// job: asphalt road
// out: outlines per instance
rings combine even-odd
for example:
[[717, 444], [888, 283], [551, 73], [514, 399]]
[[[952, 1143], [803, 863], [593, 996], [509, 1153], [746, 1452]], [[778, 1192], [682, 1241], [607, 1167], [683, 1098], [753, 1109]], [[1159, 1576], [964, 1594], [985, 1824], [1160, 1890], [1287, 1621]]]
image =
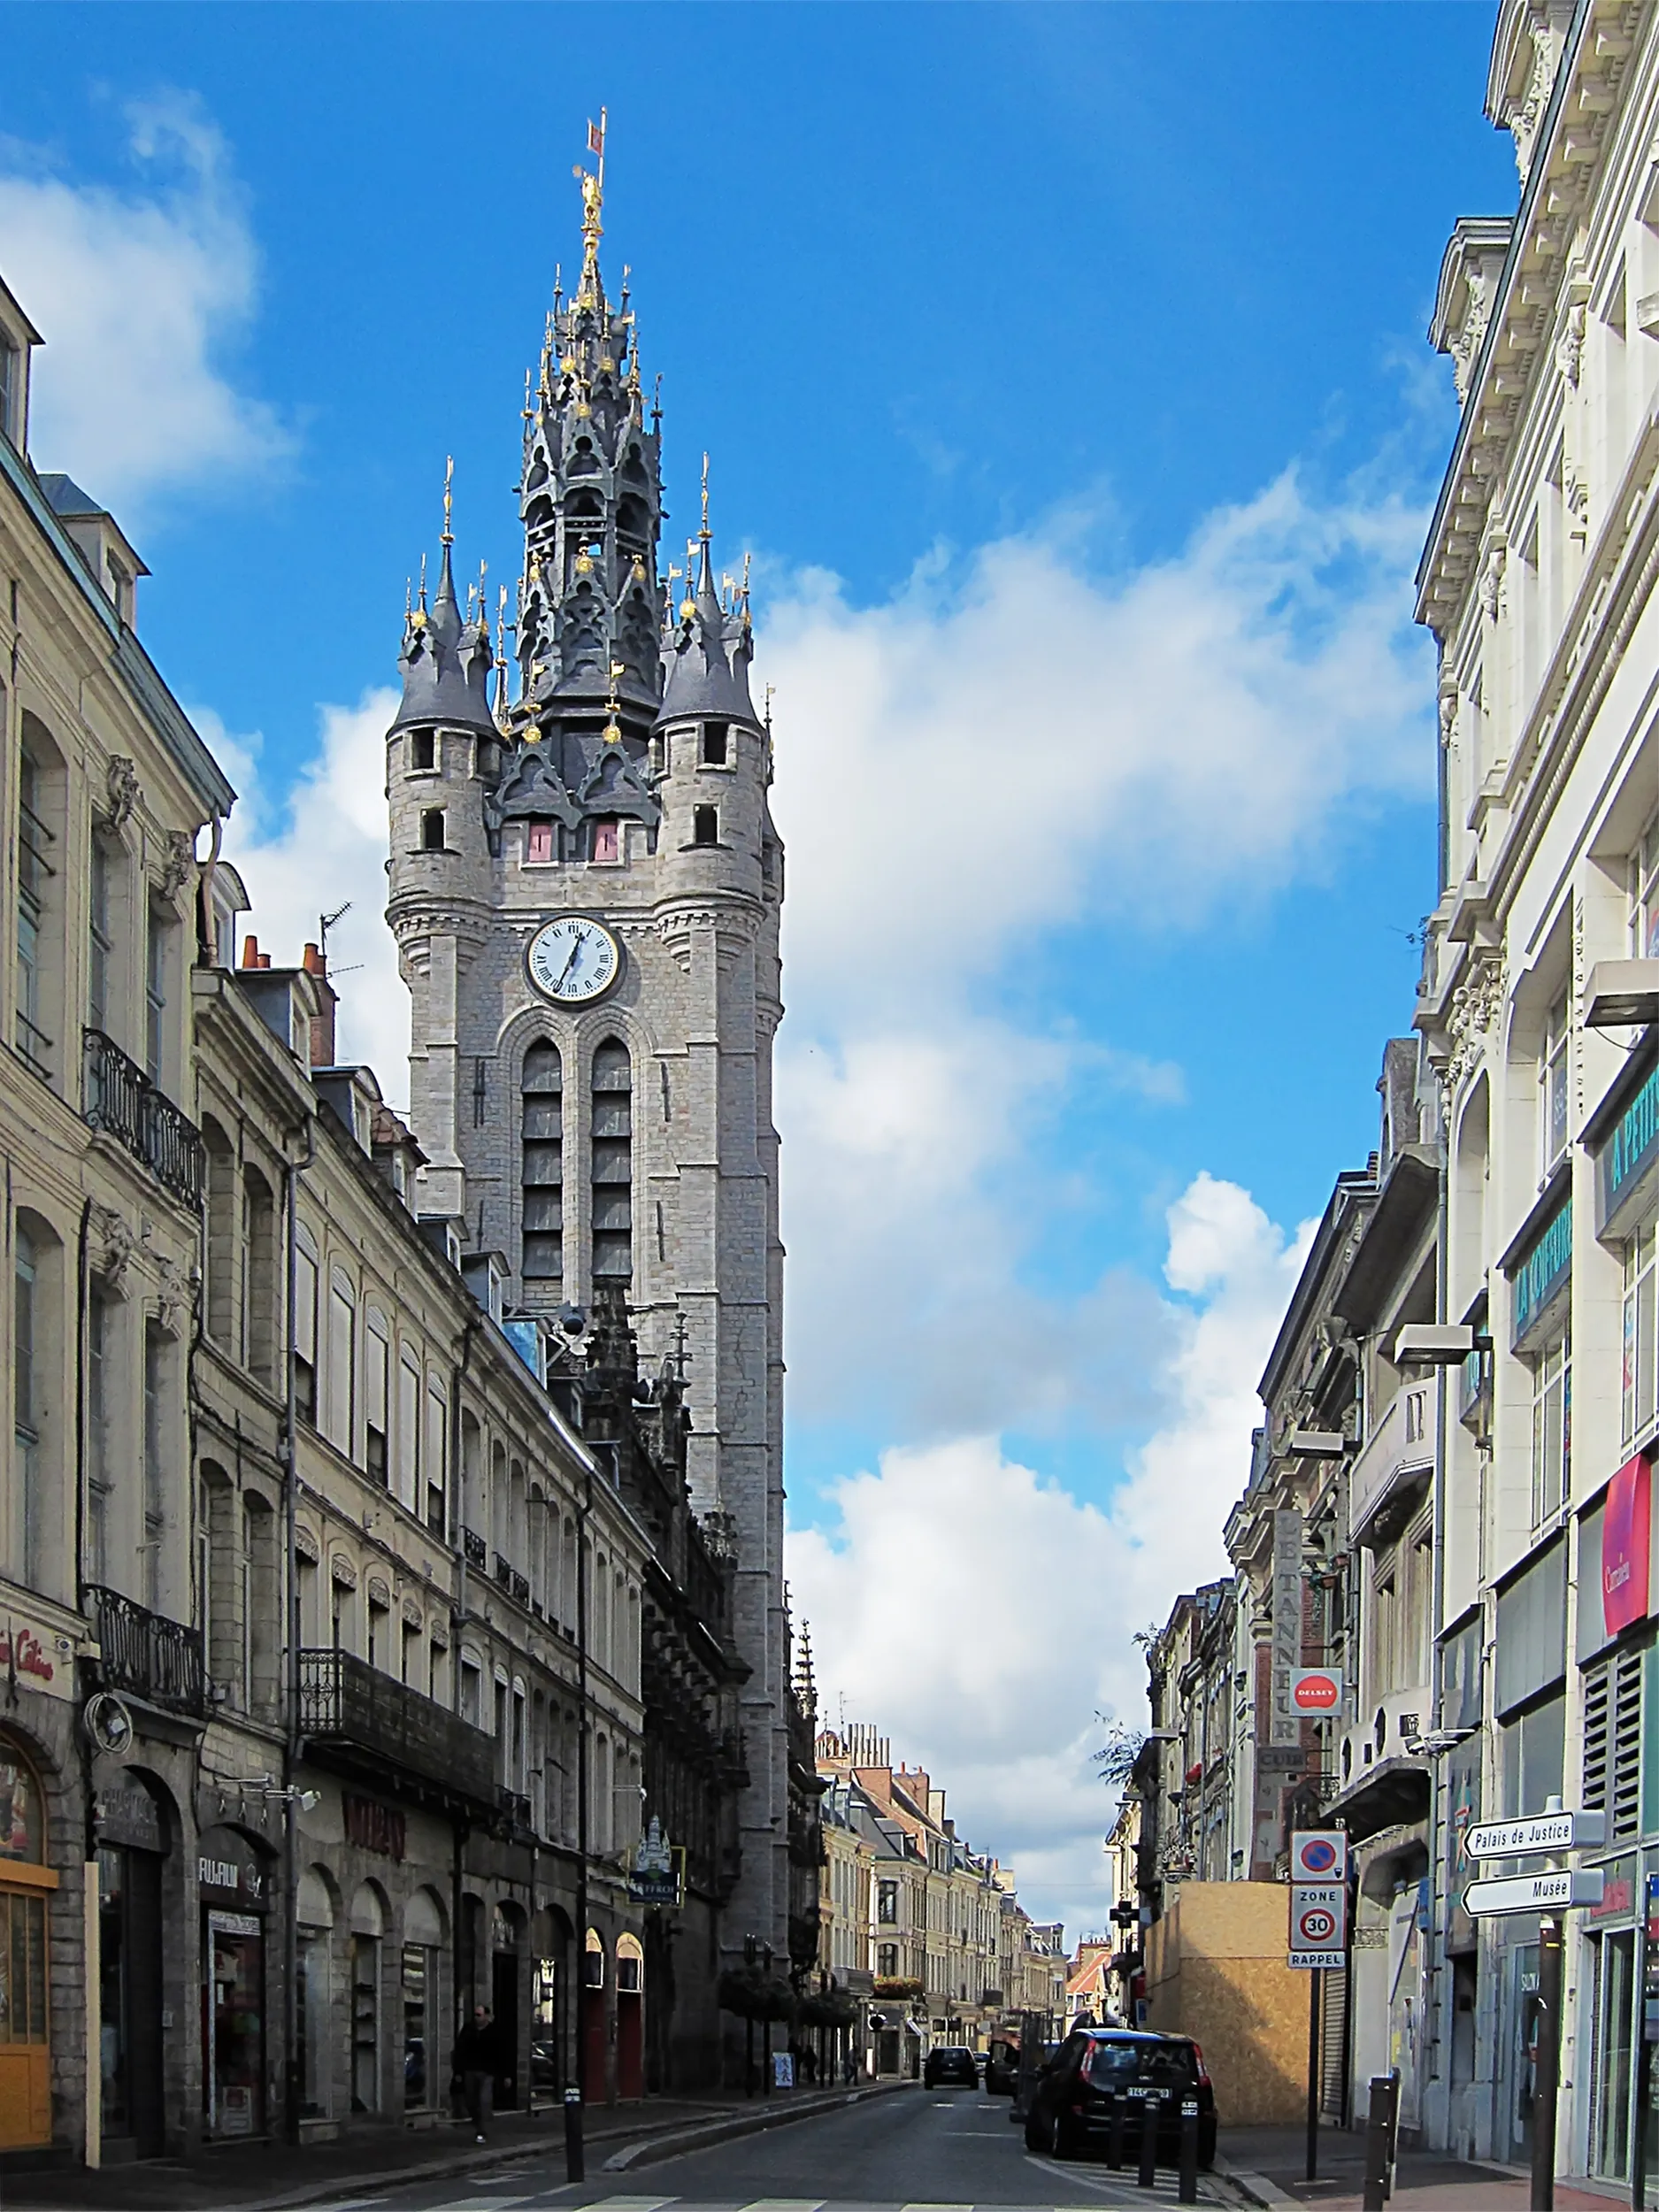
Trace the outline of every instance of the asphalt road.
[[[1101, 2166], [1033, 2157], [1025, 2150], [1022, 2131], [1009, 2122], [1009, 2101], [972, 2090], [914, 2090], [887, 2096], [679, 2157], [610, 2175], [592, 2172], [585, 2185], [564, 2184], [562, 2157], [544, 2157], [460, 2185], [452, 2182], [347, 2200], [330, 2212], [526, 2212], [592, 2207], [598, 2212], [677, 2212], [680, 2207], [721, 2207], [724, 2212], [996, 2212], [1002, 2208], [1048, 2207], [1054, 2212], [1102, 2212], [1102, 2208], [1176, 2201], [1176, 2175], [1161, 2169], [1155, 2192], [1141, 2192], [1132, 2171], [1121, 2177]], [[1221, 2193], [1201, 2176], [1201, 2198], [1214, 2204]]]

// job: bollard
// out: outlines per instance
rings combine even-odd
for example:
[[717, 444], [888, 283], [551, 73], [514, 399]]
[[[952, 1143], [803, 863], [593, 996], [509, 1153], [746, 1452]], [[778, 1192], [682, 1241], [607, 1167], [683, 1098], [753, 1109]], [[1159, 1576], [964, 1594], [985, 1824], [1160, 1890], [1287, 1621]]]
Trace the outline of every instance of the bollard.
[[582, 2101], [580, 2089], [570, 2087], [564, 2092], [564, 2110], [567, 2182], [573, 2185], [585, 2180]]
[[1187, 2097], [1182, 2101], [1178, 2193], [1178, 2202], [1194, 2205], [1198, 2200], [1197, 2185], [1199, 2128], [1199, 2106], [1195, 2097]]
[[1108, 2165], [1113, 2170], [1121, 2170], [1123, 2164], [1125, 2124], [1126, 2100], [1120, 2092], [1114, 2094], [1111, 2111], [1108, 2153]]
[[1363, 2201], [1363, 2212], [1383, 2212], [1390, 2192], [1389, 2170], [1392, 2131], [1393, 2079], [1389, 2077], [1372, 2077], [1370, 2085]]
[[1155, 2189], [1158, 2131], [1162, 2101], [1155, 2094], [1148, 2094], [1141, 2105], [1141, 2128], [1138, 2186], [1146, 2189]]

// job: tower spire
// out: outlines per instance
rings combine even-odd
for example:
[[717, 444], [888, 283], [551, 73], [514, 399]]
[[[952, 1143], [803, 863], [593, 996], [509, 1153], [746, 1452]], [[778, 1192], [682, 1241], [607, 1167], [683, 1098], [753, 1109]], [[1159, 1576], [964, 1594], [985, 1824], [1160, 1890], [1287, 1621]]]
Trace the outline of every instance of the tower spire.
[[588, 125], [588, 151], [595, 160], [595, 169], [591, 173], [578, 164], [572, 173], [580, 182], [583, 204], [584, 261], [578, 296], [579, 303], [597, 303], [603, 301], [603, 295], [598, 264], [599, 243], [603, 234], [603, 214], [607, 110], [602, 106], [600, 121], [596, 127], [590, 119]]

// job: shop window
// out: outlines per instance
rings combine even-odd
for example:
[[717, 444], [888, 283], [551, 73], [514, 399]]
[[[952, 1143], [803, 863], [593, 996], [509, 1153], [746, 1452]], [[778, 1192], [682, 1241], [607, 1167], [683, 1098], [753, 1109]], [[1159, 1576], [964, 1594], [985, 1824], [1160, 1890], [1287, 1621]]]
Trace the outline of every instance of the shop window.
[[521, 1081], [522, 1274], [526, 1281], [557, 1281], [562, 1276], [562, 1064], [557, 1048], [545, 1039], [531, 1046], [526, 1055]]
[[1655, 1290], [1659, 1281], [1659, 1253], [1655, 1222], [1651, 1220], [1639, 1229], [1625, 1245], [1623, 1325], [1622, 1435], [1626, 1447], [1647, 1433], [1654, 1421], [1655, 1408], [1655, 1379], [1659, 1368], [1659, 1351], [1655, 1343]]
[[1585, 1671], [1583, 1678], [1583, 1806], [1606, 1811], [1609, 1842], [1637, 1835], [1641, 1828], [1640, 1792], [1642, 1690], [1645, 1655], [1642, 1650], [1627, 1647]]
[[57, 1880], [43, 1866], [44, 1829], [40, 1788], [32, 1769], [12, 1747], [0, 1739], [0, 1987], [5, 2001], [0, 2007], [0, 2149], [51, 2139], [49, 1935], [46, 1892]]
[[1559, 1510], [1570, 1490], [1571, 1445], [1571, 1362], [1570, 1333], [1564, 1333], [1532, 1362], [1533, 1395], [1532, 1479], [1532, 1526], [1543, 1526]]
[[632, 1179], [632, 1093], [631, 1064], [626, 1047], [613, 1037], [603, 1041], [595, 1050], [592, 1076], [592, 1139], [591, 1157], [594, 1280], [628, 1283], [633, 1274], [631, 1197]]

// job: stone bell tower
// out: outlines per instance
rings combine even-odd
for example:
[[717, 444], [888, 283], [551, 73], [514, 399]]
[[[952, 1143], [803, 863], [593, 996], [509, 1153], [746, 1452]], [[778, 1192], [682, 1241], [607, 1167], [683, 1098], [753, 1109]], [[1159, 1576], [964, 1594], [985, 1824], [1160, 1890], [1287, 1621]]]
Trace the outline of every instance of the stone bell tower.
[[391, 843], [388, 913], [412, 997], [411, 1120], [427, 1156], [422, 1211], [450, 1218], [466, 1248], [505, 1255], [517, 1312], [588, 1311], [604, 1286], [621, 1288], [648, 1363], [684, 1356], [693, 1503], [736, 1556], [735, 1636], [751, 1673], [742, 1694], [747, 1772], [741, 1883], [725, 1917], [733, 1949], [750, 1933], [787, 1954], [786, 1624], [782, 1577], [781, 1287], [772, 1045], [781, 1010], [779, 939], [784, 858], [768, 806], [772, 741], [749, 692], [753, 641], [746, 586], [716, 580], [705, 473], [702, 525], [686, 564], [659, 573], [661, 413], [644, 403], [627, 291], [612, 305], [600, 273], [603, 165], [583, 180], [584, 253], [577, 292], [557, 299], [525, 413], [515, 698], [491, 644], [482, 588], [464, 615], [452, 581], [448, 507], [437, 593], [410, 612], [400, 659], [404, 699], [387, 738]]

